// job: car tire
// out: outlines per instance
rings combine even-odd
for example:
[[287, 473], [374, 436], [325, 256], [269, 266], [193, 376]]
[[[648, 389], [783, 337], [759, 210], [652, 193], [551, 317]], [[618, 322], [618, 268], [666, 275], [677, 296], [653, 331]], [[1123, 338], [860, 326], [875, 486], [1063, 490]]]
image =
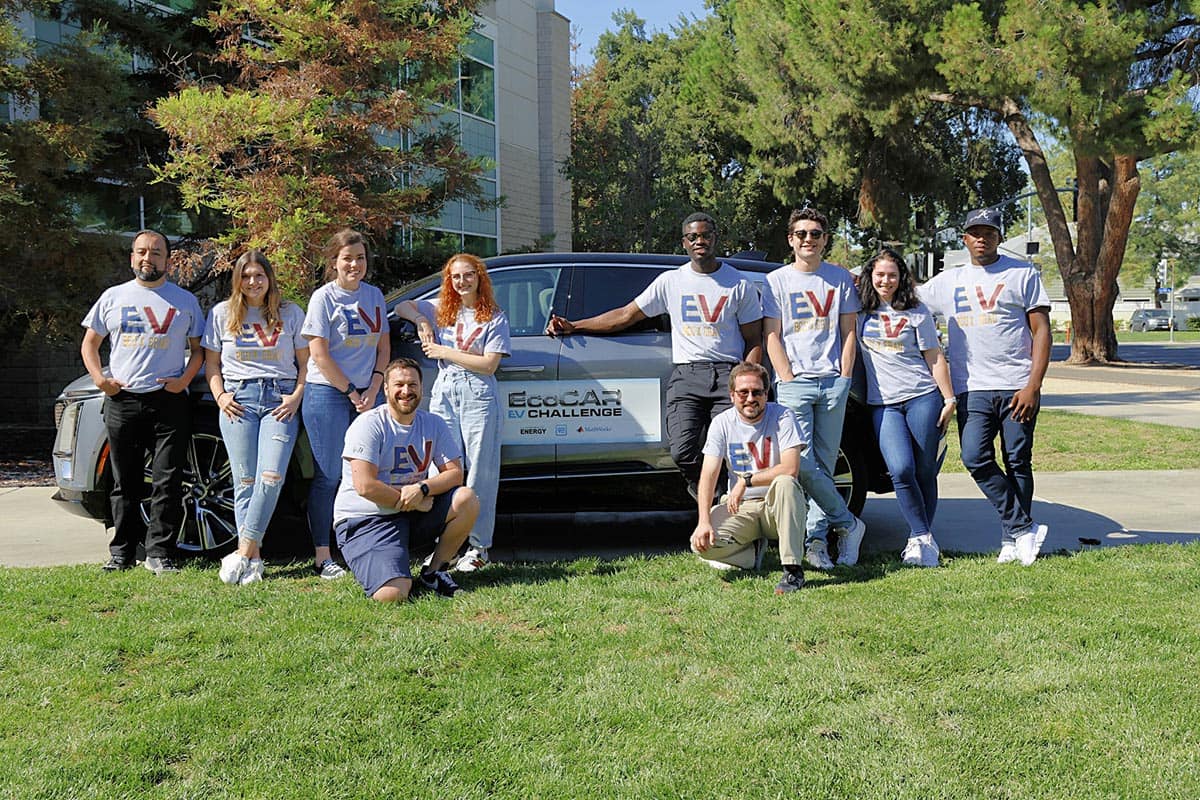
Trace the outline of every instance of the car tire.
[[833, 477], [835, 484], [851, 512], [857, 516], [861, 515], [866, 498], [868, 479], [866, 463], [859, 448], [855, 447], [850, 449], [839, 448], [838, 455]]
[[[205, 421], [196, 423], [188, 444], [183, 470], [182, 491], [183, 519], [175, 538], [175, 546], [182, 555], [220, 556], [232, 550], [237, 544], [237, 532], [234, 514], [233, 484], [229, 458], [217, 424]], [[149, 498], [141, 503], [142, 520], [149, 520]], [[146, 482], [151, 482], [150, 454], [146, 466]]]

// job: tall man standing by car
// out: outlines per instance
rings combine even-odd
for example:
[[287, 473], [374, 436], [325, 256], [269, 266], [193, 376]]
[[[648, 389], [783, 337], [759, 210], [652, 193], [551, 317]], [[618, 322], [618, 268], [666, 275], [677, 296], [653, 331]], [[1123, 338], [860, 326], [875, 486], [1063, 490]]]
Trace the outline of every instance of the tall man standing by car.
[[[692, 550], [711, 562], [744, 568], [759, 568], [766, 539], [778, 540], [784, 574], [774, 591], [780, 595], [801, 589], [804, 583], [802, 564], [805, 540], [806, 497], [797, 480], [802, 444], [792, 411], [780, 405], [767, 402], [768, 372], [760, 364], [742, 363], [733, 368], [728, 388], [732, 407], [713, 419], [707, 437], [697, 499], [699, 520], [690, 540]], [[712, 509], [716, 485], [723, 461], [728, 467], [728, 489], [722, 505]]]
[[[1040, 403], [1040, 391], [1051, 353], [1050, 302], [1039, 273], [1031, 265], [1000, 254], [1001, 218], [997, 210], [981, 208], [966, 215], [964, 239], [971, 264], [941, 272], [919, 289], [922, 299], [931, 310], [945, 316], [948, 334], [947, 357], [954, 387], [958, 389], [957, 412], [962, 462], [1001, 517], [1002, 533], [999, 563], [1018, 561], [1027, 566], [1034, 563], [1048, 529], [1032, 521], [1033, 474], [1032, 469], [1033, 434]], [[999, 433], [1005, 470], [997, 463], [994, 442]]]
[[[137, 544], [144, 542], [146, 568], [158, 574], [176, 572], [173, 541], [183, 517], [181, 490], [182, 472], [191, 429], [187, 389], [204, 361], [200, 344], [205, 318], [194, 295], [168, 280], [170, 247], [165, 235], [145, 229], [135, 235], [130, 256], [134, 279], [106, 290], [84, 318], [85, 332], [81, 349], [83, 361], [95, 385], [106, 395], [103, 407], [113, 478], [111, 500], [114, 528], [106, 571], [122, 570], [134, 566]], [[145, 493], [144, 470], [148, 450], [150, 454], [151, 474], [149, 521], [144, 523], [139, 507]], [[101, 343], [107, 337], [110, 343], [109, 375], [104, 374], [100, 354]]]
[[670, 314], [673, 369], [666, 392], [666, 427], [672, 458], [687, 480], [689, 491], [696, 497], [702, 462], [702, 448], [711, 418], [729, 408], [728, 381], [732, 367], [741, 361], [761, 362], [762, 313], [758, 292], [751, 282], [734, 268], [717, 260], [717, 228], [712, 216], [694, 212], [682, 222], [682, 246], [689, 256], [689, 262], [659, 276], [630, 303], [587, 319], [572, 321], [552, 314], [546, 331], [553, 336], [580, 333], [604, 334], [623, 330], [647, 318], [665, 313]]
[[392, 360], [384, 370], [383, 389], [387, 403], [358, 415], [346, 433], [342, 474], [334, 505], [334, 529], [339, 547], [351, 571], [369, 597], [380, 602], [396, 602], [408, 598], [413, 582], [410, 565], [411, 548], [427, 547], [437, 540], [432, 557], [416, 578], [418, 585], [442, 596], [453, 596], [460, 589], [445, 569], [466, 540], [479, 513], [480, 503], [473, 489], [464, 486], [461, 447], [442, 418], [419, 409], [422, 396], [422, 376], [419, 364], [413, 359], [405, 358]]
[[828, 549], [828, 533], [831, 528], [841, 530], [838, 546], [838, 564], [856, 564], [866, 525], [849, 511], [833, 481], [856, 352], [856, 319], [861, 306], [851, 273], [841, 267], [822, 260], [828, 241], [829, 220], [819, 211], [809, 208], [792, 211], [788, 224], [788, 237], [795, 261], [769, 274], [763, 299], [767, 352], [776, 373], [778, 401], [795, 413], [802, 439], [809, 444], [800, 461], [800, 483], [809, 495], [807, 561], [819, 570], [834, 568]]

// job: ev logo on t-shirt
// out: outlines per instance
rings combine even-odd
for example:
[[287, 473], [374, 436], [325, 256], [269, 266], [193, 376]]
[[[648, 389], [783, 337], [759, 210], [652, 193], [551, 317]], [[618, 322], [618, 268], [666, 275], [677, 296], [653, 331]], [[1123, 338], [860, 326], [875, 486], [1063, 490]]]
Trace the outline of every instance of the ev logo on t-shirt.
[[753, 441], [743, 443], [731, 442], [728, 446], [728, 461], [733, 472], [760, 471], [770, 468], [773, 442], [773, 437], [767, 436], [762, 439], [761, 452], [757, 443]]
[[421, 442], [421, 451], [413, 444], [395, 446], [393, 464], [390, 474], [393, 476], [392, 485], [399, 485], [415, 483], [427, 477], [432, 457], [433, 441], [424, 438]]
[[823, 303], [816, 293], [810, 290], [792, 293], [789, 298], [792, 319], [796, 320], [817, 318], [822, 319], [828, 319], [834, 303], [835, 290], [831, 288], [826, 291]]
[[120, 333], [146, 333], [145, 325], [147, 321], [153, 334], [161, 335], [167, 333], [178, 309], [169, 306], [164, 319], [160, 322], [151, 306], [144, 306], [139, 310], [144, 313], [144, 318], [136, 306], [121, 306]]
[[277, 324], [272, 332], [268, 333], [260, 323], [242, 323], [241, 331], [234, 339], [235, 348], [272, 348], [276, 346], [282, 329], [282, 324]]
[[[347, 336], [366, 336], [373, 333], [377, 334], [381, 331], [382, 325], [381, 308], [375, 307], [373, 316], [360, 306], [353, 308], [342, 308], [346, 322]], [[359, 323], [360, 318], [363, 324]]]

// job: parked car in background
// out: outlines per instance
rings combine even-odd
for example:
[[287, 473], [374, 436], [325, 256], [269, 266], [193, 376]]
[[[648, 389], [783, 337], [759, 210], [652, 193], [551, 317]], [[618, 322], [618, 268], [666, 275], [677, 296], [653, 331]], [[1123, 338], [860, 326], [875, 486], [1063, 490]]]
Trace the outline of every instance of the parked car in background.
[[1134, 311], [1130, 320], [1130, 331], [1175, 330], [1180, 329], [1177, 321], [1173, 319], [1171, 312], [1166, 309], [1139, 309]]
[[[486, 261], [497, 299], [508, 315], [513, 352], [497, 369], [504, 426], [497, 534], [501, 540], [519, 516], [536, 513], [687, 511], [694, 505], [670, 456], [665, 434], [665, 388], [672, 369], [669, 322], [666, 315], [650, 318], [620, 333], [551, 338], [544, 333], [551, 312], [578, 320], [628, 302], [658, 275], [683, 263], [683, 256], [555, 253], [495, 257]], [[58, 490], [54, 498], [73, 511], [109, 523], [110, 468], [101, 411], [102, 396], [86, 375], [65, 388], [55, 404], [58, 432], [53, 455]], [[183, 551], [223, 553], [235, 543], [232, 486], [228, 459], [218, 431], [216, 405], [200, 379], [193, 387], [194, 430], [185, 473], [185, 520], [176, 540]], [[834, 479], [856, 515], [862, 510], [867, 491], [892, 491], [864, 406], [850, 402]], [[312, 472], [311, 453], [302, 432], [290, 464], [284, 491], [266, 543], [284, 535], [308, 542], [303, 509]], [[440, 274], [433, 274], [390, 294], [392, 354], [416, 357], [423, 365], [425, 388], [431, 387], [438, 368], [422, 355], [413, 324], [396, 319], [394, 308], [401, 300], [433, 298], [440, 288]], [[766, 273], [779, 266], [758, 260], [724, 259], [763, 286]]]

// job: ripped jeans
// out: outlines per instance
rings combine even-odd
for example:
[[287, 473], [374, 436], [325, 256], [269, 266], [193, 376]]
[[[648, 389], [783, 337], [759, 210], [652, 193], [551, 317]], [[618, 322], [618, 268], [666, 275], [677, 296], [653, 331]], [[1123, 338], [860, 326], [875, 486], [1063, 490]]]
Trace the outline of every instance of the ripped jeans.
[[278, 501], [299, 427], [299, 416], [295, 415], [285, 423], [278, 420], [270, 413], [280, 405], [281, 396], [295, 391], [295, 380], [263, 378], [244, 380], [225, 380], [225, 387], [244, 409], [243, 416], [231, 421], [224, 413], [219, 414], [220, 428], [230, 460], [234, 497], [235, 519], [239, 536], [261, 543]]

